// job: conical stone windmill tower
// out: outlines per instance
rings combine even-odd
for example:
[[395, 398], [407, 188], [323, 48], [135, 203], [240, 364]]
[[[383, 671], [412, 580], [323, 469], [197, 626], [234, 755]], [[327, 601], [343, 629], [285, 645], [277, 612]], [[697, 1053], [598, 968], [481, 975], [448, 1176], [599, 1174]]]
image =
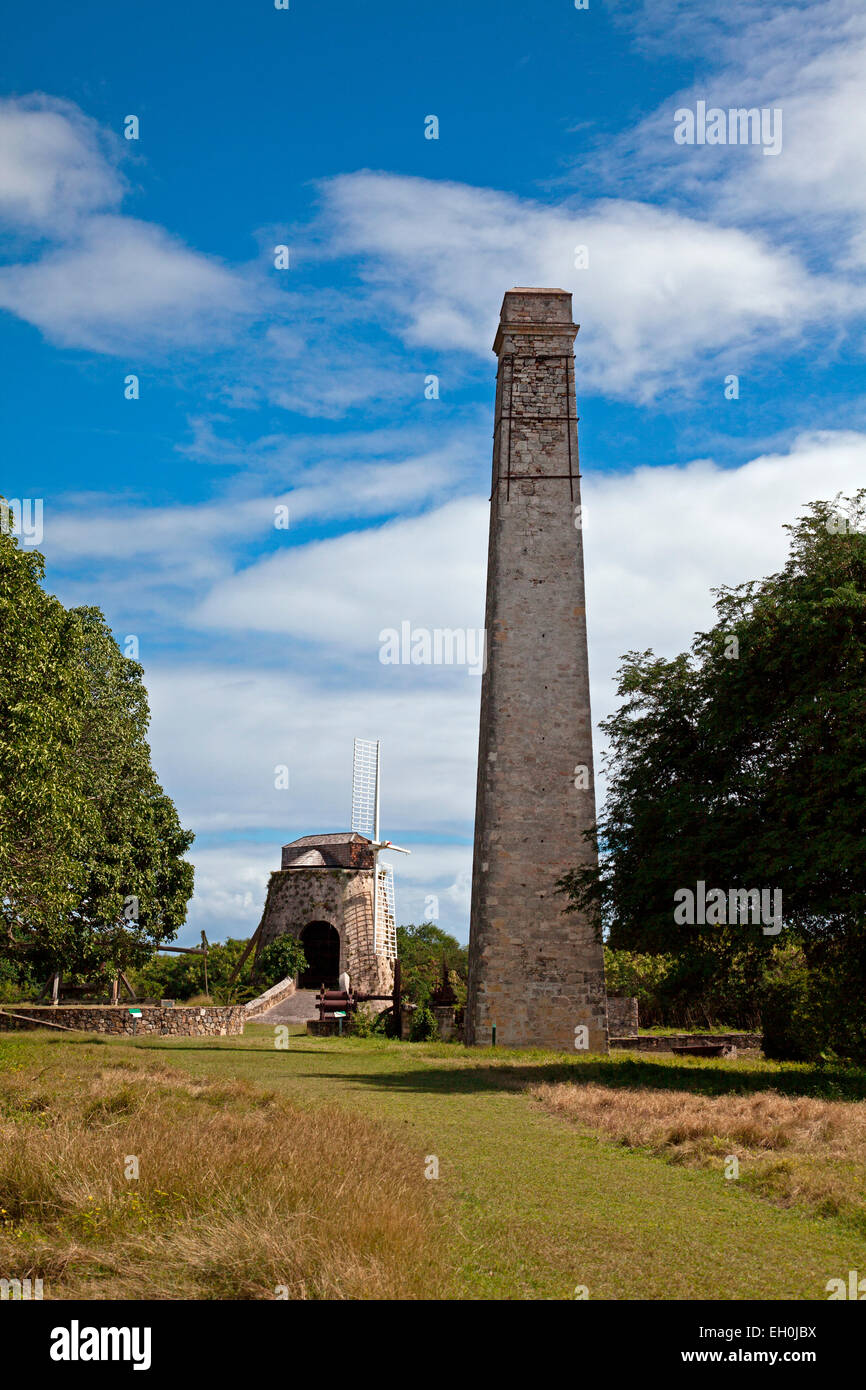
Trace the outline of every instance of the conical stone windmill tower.
[[299, 988], [337, 988], [340, 975], [348, 974], [352, 989], [361, 993], [391, 994], [397, 950], [393, 868], [378, 861], [381, 850], [410, 853], [379, 836], [380, 750], [378, 741], [356, 739], [354, 747], [351, 830], [307, 835], [283, 846], [281, 868], [271, 874], [263, 915], [254, 938], [256, 955], [281, 935], [288, 934], [302, 943], [309, 966], [298, 978]]

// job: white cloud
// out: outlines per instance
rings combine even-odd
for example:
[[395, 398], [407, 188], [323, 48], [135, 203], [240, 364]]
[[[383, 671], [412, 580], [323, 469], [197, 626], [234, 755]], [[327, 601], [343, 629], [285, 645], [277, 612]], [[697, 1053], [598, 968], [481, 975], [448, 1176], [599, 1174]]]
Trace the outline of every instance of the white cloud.
[[[863, 287], [815, 270], [795, 252], [796, 225], [779, 234], [778, 213], [795, 211], [801, 223], [866, 207], [866, 114], [857, 115], [858, 52], [866, 51], [866, 21], [845, 17], [844, 0], [826, 0], [836, 24], [821, 27], [805, 53], [782, 16], [748, 29], [763, 60], [734, 60], [722, 45], [727, 64], [701, 92], [681, 94], [614, 143], [603, 159], [624, 189], [638, 166], [652, 193], [669, 191], [677, 208], [621, 198], [576, 205], [537, 202], [473, 186], [365, 171], [336, 177], [322, 185], [324, 210], [318, 229], [320, 258], [352, 257], [363, 289], [342, 298], [325, 290], [329, 313], [307, 294], [276, 294], [260, 263], [241, 273], [191, 249], [158, 226], [98, 211], [118, 200], [122, 185], [101, 145], [108, 139], [71, 104], [42, 99], [40, 110], [9, 104], [0, 132], [6, 136], [7, 212], [41, 227], [52, 203], [60, 210], [52, 252], [0, 270], [0, 304], [38, 327], [55, 342], [106, 353], [223, 347], [267, 307], [271, 322], [222, 375], [220, 388], [235, 407], [268, 402], [297, 413], [329, 418], [413, 391], [406, 366], [389, 346], [361, 355], [343, 340], [377, 322], [412, 348], [430, 348], [487, 360], [503, 288], [516, 283], [560, 285], [573, 291], [585, 349], [578, 358], [583, 386], [640, 402], [669, 391], [687, 392], [731, 357], [797, 349], [806, 333], [831, 324], [840, 330], [864, 309]], [[759, 150], [678, 148], [672, 141], [672, 105], [690, 95], [751, 102], [754, 89], [772, 92], [788, 79], [783, 156], [762, 160]], [[855, 269], [863, 255], [863, 218], [838, 239], [835, 272]], [[588, 247], [589, 268], [575, 269], [575, 247]], [[768, 46], [776, 33], [781, 57], [768, 67]]]
[[[205, 930], [211, 943], [229, 936], [242, 937], [252, 934], [261, 918], [269, 875], [280, 866], [281, 837], [276, 831], [270, 845], [240, 840], [215, 848], [192, 848], [188, 857], [195, 865], [195, 893], [185, 925], [177, 939], [179, 944], [198, 944], [200, 931]], [[411, 855], [382, 855], [381, 863], [392, 862], [395, 872], [395, 894], [398, 922], [405, 923], [434, 919], [444, 930], [454, 932], [461, 940], [467, 940], [472, 858], [472, 847], [464, 844], [444, 845], [412, 844]]]
[[85, 115], [71, 102], [36, 94], [0, 102], [0, 217], [20, 233], [14, 252], [19, 257], [50, 240], [52, 249], [0, 268], [0, 306], [39, 328], [53, 343], [106, 353], [139, 352], [195, 343], [209, 349], [224, 344], [230, 331], [261, 310], [265, 290], [249, 273], [245, 276], [188, 247], [159, 226], [111, 212], [127, 189], [118, 171], [123, 142]]
[[[218, 847], [193, 845], [189, 855], [196, 868], [196, 888], [183, 940], [204, 928], [211, 939], [249, 933], [260, 918], [269, 871], [280, 867], [280, 846], [303, 834], [349, 828], [351, 816], [352, 743], [355, 735], [382, 739], [382, 834], [412, 850], [409, 856], [393, 855], [399, 921], [422, 920], [430, 893], [439, 897], [439, 924], [466, 936], [471, 847], [465, 844], [474, 812], [479, 683], [474, 681], [467, 699], [463, 688], [418, 692], [384, 674], [377, 687], [329, 686], [327, 670], [307, 665], [303, 675], [214, 664], [149, 667], [146, 676], [152, 711], [151, 740], [155, 765], [177, 805], [183, 824], [202, 837], [215, 832], [229, 839]], [[262, 844], [244, 840], [244, 832], [272, 827], [272, 841]], [[273, 772], [280, 763], [289, 768], [289, 789], [276, 790]]]
[[[176, 630], [201, 624], [196, 609], [212, 595], [218, 608], [223, 583], [232, 586], [234, 570], [248, 548], [275, 548], [274, 560], [306, 552], [297, 538], [307, 527], [338, 526], [357, 528], [363, 521], [421, 509], [466, 486], [466, 470], [472, 456], [463, 433], [450, 429], [434, 443], [435, 432], [406, 429], [383, 432], [377, 440], [327, 436], [289, 441], [279, 438], [249, 444], [250, 476], [237, 475], [233, 494], [203, 503], [158, 507], [133, 499], [81, 495], [46, 501], [43, 549], [54, 576], [62, 572], [64, 600], [69, 603], [99, 603], [119, 630], [141, 634], [153, 631], [156, 619]], [[191, 452], [206, 458], [221, 444], [207, 430]], [[277, 508], [288, 507], [289, 529], [275, 528]], [[269, 493], [262, 486], [272, 479], [282, 484]], [[286, 475], [297, 479], [291, 490], [284, 487]]]
[[187, 922], [177, 938], [178, 944], [198, 944], [200, 931], [204, 930], [210, 942], [220, 941], [229, 936], [244, 938], [252, 934], [261, 918], [270, 871], [280, 866], [279, 848], [239, 841], [227, 846], [203, 849], [194, 846], [188, 856], [195, 866], [195, 893], [190, 905]]
[[215, 585], [192, 618], [205, 627], [279, 633], [378, 658], [380, 630], [390, 627], [399, 629], [403, 620], [427, 629], [483, 626], [483, 578], [486, 547], [486, 504], [471, 497], [451, 502], [437, 511], [282, 551]]
[[[274, 847], [294, 836], [348, 825], [352, 737], [383, 738], [383, 832], [398, 842], [418, 840], [417, 856], [397, 862], [402, 920], [420, 919], [428, 893], [439, 894], [442, 925], [465, 936], [470, 830], [474, 809], [479, 681], [472, 678], [437, 682], [426, 668], [366, 665], [356, 658], [366, 608], [385, 613], [396, 598], [404, 613], [419, 611], [433, 625], [476, 625], [483, 598], [487, 503], [471, 499], [374, 531], [299, 548], [290, 573], [258, 566], [241, 577], [242, 589], [220, 594], [222, 617], [241, 624], [245, 603], [249, 622], [272, 632], [270, 651], [281, 669], [246, 669], [213, 662], [205, 666], [159, 666], [146, 671], [154, 711], [153, 744], [156, 768], [171, 771], [168, 787], [192, 830], [229, 832], [274, 826]], [[694, 632], [713, 622], [711, 588], [759, 577], [781, 568], [788, 552], [783, 523], [794, 521], [810, 501], [857, 489], [866, 472], [866, 435], [828, 432], [799, 437], [787, 453], [765, 454], [736, 469], [698, 460], [685, 467], [641, 468], [630, 474], [584, 475], [586, 562], [593, 711], [596, 722], [614, 709], [614, 676], [624, 651], [649, 647], [667, 657], [688, 648]], [[231, 902], [242, 889], [229, 859], [220, 881]], [[290, 790], [274, 790], [275, 765], [290, 768]], [[222, 875], [217, 856], [210, 858], [213, 874]], [[307, 645], [318, 637], [331, 651]], [[351, 676], [341, 672], [348, 656]]]
[[855, 491], [866, 477], [866, 436], [851, 431], [808, 434], [796, 439], [789, 452], [759, 456], [739, 468], [722, 468], [703, 460], [684, 467], [643, 467], [623, 476], [585, 474], [583, 491], [588, 518], [585, 534], [590, 661], [595, 720], [614, 709], [613, 673], [624, 651], [650, 647], [667, 657], [687, 649], [695, 632], [709, 627], [714, 620], [711, 588], [739, 583], [779, 571], [788, 555], [788, 537], [782, 526], [795, 520], [809, 502]]
[[118, 204], [124, 188], [116, 167], [120, 146], [70, 102], [38, 94], [29, 97], [0, 100], [0, 219], [41, 232], [59, 241], [67, 238], [70, 223], [82, 215]]
[[[782, 529], [811, 500], [858, 487], [866, 471], [866, 440], [855, 432], [826, 432], [799, 437], [788, 452], [762, 456], [739, 468], [723, 468], [707, 460], [680, 467], [643, 467], [626, 474], [584, 473], [583, 496], [589, 519], [586, 534], [592, 668], [608, 684], [620, 654], [635, 646], [655, 646], [669, 652], [686, 648], [696, 627], [713, 620], [709, 588], [770, 572], [783, 562], [788, 538]], [[483, 595], [487, 537], [487, 501], [465, 497], [419, 516], [282, 551], [216, 583], [191, 619], [213, 629], [269, 632], [342, 653], [376, 657], [380, 630], [408, 620], [416, 627], [475, 628], [483, 624]]]
[[[850, 292], [833, 280], [813, 274], [792, 254], [755, 233], [717, 225], [647, 204], [611, 200], [580, 210], [540, 204], [495, 191], [407, 177], [367, 172], [335, 178], [324, 186], [325, 218], [332, 253], [361, 257], [373, 307], [411, 344], [466, 351], [487, 357], [492, 345], [503, 288], [517, 284], [556, 285], [574, 293], [576, 318], [583, 323], [577, 373], [586, 388], [644, 400], [666, 389], [689, 388], [726, 353], [736, 350], [740, 356], [797, 341], [808, 324], [854, 311]], [[588, 269], [575, 269], [575, 247], [588, 247]]]
[[[375, 353], [368, 353], [346, 339], [338, 322], [309, 325], [310, 303], [298, 295], [294, 302], [294, 321], [291, 327], [279, 325], [268, 328], [255, 363], [253, 389], [262, 389], [272, 405], [307, 417], [340, 418], [348, 409], [382, 404], [418, 391], [418, 375], [410, 373], [405, 363], [396, 359], [392, 348], [380, 346]], [[304, 332], [297, 327], [298, 322], [305, 323]]]
[[455, 843], [447, 845], [413, 844], [411, 856], [382, 855], [382, 862], [392, 862], [395, 874], [395, 892], [398, 922], [405, 923], [432, 920], [448, 931], [453, 931], [462, 941], [467, 939], [471, 891], [472, 845]]
[[[859, 0], [822, 0], [818, 3], [775, 5], [753, 0], [716, 7], [695, 7], [690, 0], [652, 0], [638, 12], [640, 36], [657, 48], [688, 45], [703, 54], [700, 75], [689, 89], [673, 94], [639, 124], [602, 145], [595, 158], [581, 161], [574, 172], [579, 179], [601, 175], [619, 192], [637, 190], [668, 196], [676, 206], [698, 206], [706, 214], [734, 224], [772, 226], [787, 246], [811, 245], [831, 265], [847, 269], [858, 263], [866, 224], [866, 110], [862, 98], [866, 50], [866, 14]], [[763, 157], [759, 148], [678, 146], [673, 143], [674, 110], [681, 106], [693, 108], [700, 98], [709, 106], [775, 108], [782, 110], [782, 153], [777, 157]]]
[[[374, 683], [336, 682], [334, 671], [323, 663], [286, 655], [280, 669], [249, 668], [215, 660], [207, 664], [149, 665], [145, 674], [152, 710], [151, 739], [155, 763], [186, 824], [195, 831], [241, 831], [270, 826], [287, 838], [319, 830], [347, 829], [350, 820], [352, 743], [355, 736], [383, 739], [382, 832], [399, 844], [401, 835], [444, 835], [464, 826], [473, 813], [474, 775], [463, 775], [474, 764], [480, 681], [422, 689], [383, 667]], [[282, 765], [289, 769], [289, 789], [275, 788], [275, 770]]]
[[240, 277], [211, 259], [191, 250], [156, 225], [121, 217], [100, 215], [88, 219], [76, 241], [42, 256], [38, 261], [0, 268], [0, 305], [40, 328], [46, 336], [57, 343], [111, 353], [153, 345], [165, 347], [208, 338], [212, 343], [223, 339], [237, 319], [252, 312], [252, 299]]

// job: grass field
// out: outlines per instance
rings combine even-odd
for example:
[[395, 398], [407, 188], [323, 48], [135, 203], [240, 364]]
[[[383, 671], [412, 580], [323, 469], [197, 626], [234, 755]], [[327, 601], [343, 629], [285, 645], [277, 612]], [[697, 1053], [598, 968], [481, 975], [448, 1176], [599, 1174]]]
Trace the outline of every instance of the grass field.
[[[274, 1029], [252, 1024], [242, 1039], [71, 1040], [29, 1033], [0, 1038], [0, 1207], [6, 1207], [0, 1239], [1, 1270], [46, 1277], [46, 1296], [268, 1298], [281, 1285], [294, 1297], [571, 1299], [583, 1287], [593, 1299], [827, 1299], [826, 1281], [865, 1269], [866, 1077], [862, 1071], [807, 1068], [748, 1059], [710, 1061], [620, 1053], [604, 1058], [466, 1050], [448, 1045], [292, 1036], [287, 1050], [275, 1048]], [[119, 1159], [136, 1153], [142, 1160], [139, 1180], [125, 1180]], [[740, 1178], [724, 1178], [727, 1155], [738, 1157]]]

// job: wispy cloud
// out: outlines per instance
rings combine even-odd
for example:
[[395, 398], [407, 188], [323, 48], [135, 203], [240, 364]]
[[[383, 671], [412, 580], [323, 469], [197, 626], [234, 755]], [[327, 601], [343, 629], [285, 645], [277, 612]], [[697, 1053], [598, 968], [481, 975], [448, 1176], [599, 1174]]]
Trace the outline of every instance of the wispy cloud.
[[40, 93], [25, 97], [0, 100], [0, 221], [53, 239], [64, 239], [80, 217], [118, 205], [124, 193], [124, 181], [118, 169], [122, 152], [119, 142], [70, 102]]
[[[799, 86], [785, 108], [785, 146], [780, 159], [761, 159], [759, 150], [674, 146], [670, 102], [612, 144], [600, 163], [627, 189], [635, 153], [654, 202], [629, 199], [536, 201], [470, 185], [365, 171], [338, 176], [321, 184], [321, 215], [299, 236], [309, 265], [351, 260], [354, 279], [346, 291], [286, 288], [263, 252], [246, 266], [230, 266], [185, 245], [166, 228], [101, 209], [116, 204], [123, 191], [112, 142], [71, 105], [38, 98], [4, 108], [9, 215], [43, 233], [50, 201], [58, 205], [52, 248], [0, 269], [0, 304], [38, 327], [52, 341], [97, 352], [213, 355], [208, 392], [230, 409], [270, 405], [302, 416], [338, 419], [347, 412], [380, 408], [418, 392], [418, 355], [450, 355], [452, 380], [488, 356], [502, 289], [516, 283], [559, 285], [573, 291], [586, 345], [579, 359], [583, 387], [636, 402], [694, 390], [702, 380], [758, 353], [780, 356], [800, 349], [807, 333], [841, 334], [863, 321], [866, 290], [852, 274], [866, 246], [866, 116], [851, 118], [851, 98], [866, 43], [866, 25], [840, 0], [827, 0], [814, 11], [828, 20], [803, 53], [781, 13], [767, 23], [749, 19], [764, 59], [774, 34], [780, 43], [776, 64], [733, 57], [701, 90], [706, 99], [775, 102], [779, 84], [797, 74]], [[791, 226], [781, 240], [768, 206], [783, 208], [807, 224], [819, 214], [854, 214], [834, 263], [818, 270]], [[35, 144], [41, 152], [29, 181], [25, 170]]]
[[[322, 527], [354, 535], [378, 557], [378, 530], [364, 543], [363, 530], [399, 513], [407, 518], [476, 485], [480, 436], [473, 447], [463, 429], [398, 429], [374, 432], [369, 436], [267, 437], [244, 446], [230, 435], [218, 435], [212, 421], [197, 421], [189, 455], [234, 466], [219, 497], [197, 503], [157, 506], [142, 498], [80, 494], [50, 501], [43, 545], [53, 582], [60, 580], [67, 602], [100, 603], [125, 631], [151, 631], [156, 621], [166, 622], [177, 633], [215, 624], [233, 627], [234, 580], [248, 588], [259, 581], [255, 564], [244, 580], [248, 555], [263, 554], [279, 564], [283, 558], [308, 554], [303, 539]], [[277, 603], [296, 610], [298, 597], [309, 588], [307, 582], [281, 587]], [[242, 617], [241, 624], [252, 633], [258, 625]], [[270, 597], [264, 607], [273, 611]]]
[[[700, 209], [703, 215], [729, 224], [770, 227], [777, 242], [806, 249], [811, 261], [848, 270], [861, 263], [866, 222], [866, 110], [862, 98], [866, 53], [866, 12], [859, 0], [801, 0], [772, 5], [760, 0], [738, 0], [722, 6], [696, 6], [689, 0], [654, 0], [622, 11], [644, 44], [681, 51], [684, 43], [702, 56], [700, 75], [689, 88], [671, 95], [634, 127], [605, 142], [592, 159], [575, 162], [575, 176], [584, 181], [589, 175], [622, 195], [664, 197], [672, 207]], [[679, 105], [693, 108], [698, 98], [723, 109], [757, 107], [777, 108], [782, 112], [783, 146], [779, 158], [766, 159], [756, 147], [676, 146], [673, 141], [674, 111]]]
[[192, 342], [213, 347], [225, 341], [240, 320], [253, 316], [255, 297], [237, 274], [225, 269], [217, 261], [190, 250], [159, 227], [127, 218], [100, 215], [86, 220], [77, 240], [30, 262], [0, 269], [0, 304], [39, 328], [47, 338], [59, 344], [110, 353], [158, 349]]
[[379, 632], [406, 619], [427, 628], [483, 625], [483, 571], [486, 543], [485, 506], [478, 498], [453, 501], [434, 512], [298, 547], [265, 558], [214, 587], [192, 617], [195, 622], [217, 629], [281, 633], [336, 648], [344, 655], [366, 653], [372, 663], [378, 661]]
[[[690, 390], [731, 351], [743, 358], [759, 350], [791, 348], [810, 323], [844, 319], [858, 307], [843, 282], [811, 273], [797, 257], [759, 234], [719, 225], [648, 204], [610, 200], [582, 209], [546, 205], [464, 185], [367, 172], [335, 178], [323, 188], [328, 242], [334, 253], [362, 258], [373, 309], [394, 324], [407, 343], [488, 355], [503, 288], [515, 284], [556, 285], [573, 292], [584, 335], [578, 361], [579, 382], [590, 389], [643, 401], [666, 390]], [[585, 248], [587, 268], [576, 268], [576, 248]]]
[[0, 268], [0, 305], [35, 326], [52, 342], [102, 353], [159, 351], [192, 343], [209, 350], [223, 343], [241, 322], [251, 320], [261, 308], [261, 290], [250, 277], [188, 247], [160, 226], [107, 211], [120, 203], [127, 186], [119, 172], [122, 143], [69, 102], [39, 95], [0, 102], [0, 219], [20, 231], [13, 254], [24, 258]]

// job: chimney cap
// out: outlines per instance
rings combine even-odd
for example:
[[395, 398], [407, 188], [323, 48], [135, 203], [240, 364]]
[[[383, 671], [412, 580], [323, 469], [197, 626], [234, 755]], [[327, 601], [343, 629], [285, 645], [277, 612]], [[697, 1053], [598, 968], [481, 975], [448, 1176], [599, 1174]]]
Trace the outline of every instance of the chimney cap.
[[572, 344], [579, 327], [572, 320], [572, 292], [552, 287], [514, 287], [504, 293], [500, 314], [500, 320], [493, 349], [498, 356], [502, 350], [505, 335], [524, 334], [562, 339], [566, 334]]

